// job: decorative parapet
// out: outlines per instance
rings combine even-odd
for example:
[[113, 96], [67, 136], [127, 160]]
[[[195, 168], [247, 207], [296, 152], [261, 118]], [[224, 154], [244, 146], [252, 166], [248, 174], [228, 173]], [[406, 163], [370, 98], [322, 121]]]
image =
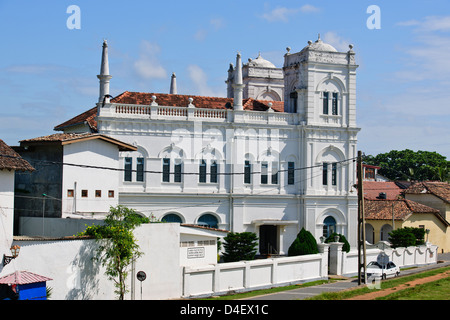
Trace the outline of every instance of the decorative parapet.
[[199, 120], [217, 122], [237, 122], [261, 124], [288, 125], [294, 125], [299, 124], [299, 114], [278, 112], [256, 111], [220, 109], [196, 108], [191, 102], [188, 107], [160, 106], [155, 101], [150, 105], [140, 105], [128, 104], [106, 103], [103, 107], [99, 107], [99, 117], [112, 117], [116, 118], [160, 120], [186, 120], [184, 121]]

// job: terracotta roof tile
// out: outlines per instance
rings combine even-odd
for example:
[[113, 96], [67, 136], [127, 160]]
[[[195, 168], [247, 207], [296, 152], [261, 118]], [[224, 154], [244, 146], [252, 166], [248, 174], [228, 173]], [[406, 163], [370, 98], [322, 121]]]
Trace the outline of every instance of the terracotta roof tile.
[[2, 140], [0, 140], [0, 170], [5, 169], [11, 170], [30, 171], [36, 170], [25, 160]]
[[[126, 91], [110, 100], [114, 103], [145, 105], [150, 105], [152, 101], [152, 96], [156, 96], [156, 103], [161, 106], [166, 106], [187, 107], [189, 104], [189, 98], [193, 98], [193, 103], [196, 108], [223, 109], [232, 108], [233, 104], [233, 98], [211, 97], [188, 95], [154, 93], [132, 92]], [[86, 122], [89, 126], [92, 132], [98, 132], [96, 119], [97, 107], [95, 107], [81, 114], [76, 116], [65, 122], [56, 126], [53, 130], [62, 130], [65, 128]], [[243, 100], [243, 106], [244, 110], [261, 111], [266, 111], [269, 107], [269, 103], [272, 103], [272, 109], [277, 112], [284, 112], [284, 101], [278, 101], [257, 100], [250, 98]]]
[[404, 190], [398, 186], [395, 182], [373, 181], [363, 181], [364, 198], [374, 200], [379, 199], [380, 193], [386, 193], [386, 200], [396, 200], [401, 194]]
[[434, 214], [439, 215], [439, 210], [418, 203], [410, 200], [405, 199], [395, 200], [371, 200], [365, 199], [364, 204], [365, 218], [375, 220], [392, 220], [393, 210], [394, 212], [394, 220], [404, 220], [408, 218], [411, 214], [418, 213], [423, 213]]
[[97, 132], [97, 122], [95, 118], [97, 113], [97, 107], [94, 107], [74, 117], [55, 127], [54, 130], [58, 131], [68, 127], [86, 122], [89, 126], [92, 132]]
[[426, 181], [424, 182], [419, 182], [412, 184], [409, 188], [405, 190], [405, 194], [432, 194], [446, 202], [450, 204], [450, 185], [448, 182]]
[[47, 143], [54, 143], [67, 144], [79, 141], [94, 139], [100, 139], [117, 145], [120, 151], [137, 151], [136, 147], [133, 146], [116, 139], [103, 134], [93, 133], [57, 133], [51, 135], [34, 138], [20, 141], [21, 145], [25, 145]]

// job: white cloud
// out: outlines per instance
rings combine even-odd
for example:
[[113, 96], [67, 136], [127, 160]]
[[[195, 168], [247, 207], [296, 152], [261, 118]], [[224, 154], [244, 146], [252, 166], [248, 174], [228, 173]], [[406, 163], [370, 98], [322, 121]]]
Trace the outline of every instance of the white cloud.
[[352, 43], [348, 40], [339, 36], [336, 32], [330, 31], [328, 32], [327, 32], [322, 36], [321, 37], [325, 43], [327, 43], [331, 45], [336, 48], [339, 52], [347, 52], [349, 49], [349, 44], [351, 44]]
[[158, 56], [161, 50], [159, 46], [146, 40], [142, 40], [141, 45], [140, 52], [140, 56], [138, 60], [134, 62], [133, 66], [136, 73], [142, 78], [147, 80], [150, 79], [163, 79], [167, 77], [167, 73], [165, 69], [161, 64], [158, 58]]
[[209, 24], [207, 28], [201, 28], [195, 33], [194, 38], [195, 40], [200, 41], [204, 41], [208, 35], [211, 31], [217, 31], [225, 27], [225, 23], [224, 19], [220, 18], [214, 18], [209, 21]]
[[219, 90], [215, 90], [208, 85], [208, 76], [202, 68], [197, 65], [189, 65], [187, 68], [188, 73], [194, 87], [194, 91], [198, 92], [198, 95], [205, 96], [217, 97], [222, 95]]
[[[307, 13], [313, 13], [318, 12], [321, 10], [320, 9], [314, 6], [307, 4], [299, 8], [295, 8], [277, 7], [261, 15], [261, 17], [269, 22], [275, 22], [279, 21], [284, 22], [288, 22], [290, 17], [298, 13], [298, 12]], [[266, 10], [269, 10], [268, 9], [266, 5]]]

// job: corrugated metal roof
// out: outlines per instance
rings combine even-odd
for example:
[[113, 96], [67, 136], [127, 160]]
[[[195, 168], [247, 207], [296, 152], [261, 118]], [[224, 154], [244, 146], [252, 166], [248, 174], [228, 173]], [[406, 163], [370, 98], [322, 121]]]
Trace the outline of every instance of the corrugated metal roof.
[[48, 281], [53, 279], [43, 276], [31, 272], [25, 271], [17, 271], [13, 273], [12, 273], [0, 278], [0, 284], [4, 284], [13, 285], [11, 284], [21, 285], [35, 283]]

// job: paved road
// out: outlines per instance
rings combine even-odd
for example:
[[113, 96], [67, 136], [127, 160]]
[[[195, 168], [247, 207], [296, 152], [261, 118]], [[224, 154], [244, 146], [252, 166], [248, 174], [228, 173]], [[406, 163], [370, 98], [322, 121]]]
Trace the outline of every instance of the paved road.
[[[353, 278], [354, 279], [340, 280], [334, 283], [330, 283], [309, 287], [296, 289], [270, 294], [252, 297], [242, 300], [301, 300], [315, 296], [323, 292], [335, 292], [340, 291], [358, 286], [358, 280]], [[438, 260], [443, 262], [425, 266], [401, 271], [402, 276], [442, 267], [450, 265], [450, 253], [438, 254]]]

